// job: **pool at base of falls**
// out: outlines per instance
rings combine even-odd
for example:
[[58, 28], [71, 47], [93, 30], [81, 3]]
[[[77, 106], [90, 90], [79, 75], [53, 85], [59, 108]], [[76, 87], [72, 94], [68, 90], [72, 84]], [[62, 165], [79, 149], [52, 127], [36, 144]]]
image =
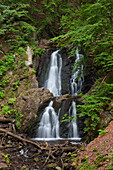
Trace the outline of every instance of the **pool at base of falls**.
[[62, 138], [58, 137], [60, 138], [31, 138], [31, 140], [36, 141], [75, 141], [76, 142], [81, 141], [81, 138]]

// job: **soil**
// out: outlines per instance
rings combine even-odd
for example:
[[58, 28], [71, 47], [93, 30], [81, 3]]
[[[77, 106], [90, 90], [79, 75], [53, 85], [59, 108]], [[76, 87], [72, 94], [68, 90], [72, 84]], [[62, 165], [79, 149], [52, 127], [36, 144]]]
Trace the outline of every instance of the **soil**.
[[107, 170], [108, 167], [111, 162], [112, 166], [113, 169], [113, 157], [112, 160], [110, 159], [112, 155], [111, 153], [113, 153], [113, 121], [111, 121], [108, 126], [103, 132], [103, 133], [96, 138], [87, 145], [85, 146], [87, 147], [84, 147], [83, 151], [80, 152], [78, 157], [79, 159], [79, 161], [77, 161], [73, 162], [73, 166], [80, 166], [86, 159], [87, 157], [87, 159], [90, 164], [90, 166], [96, 165], [95, 166], [94, 170], [95, 169], [102, 170]]

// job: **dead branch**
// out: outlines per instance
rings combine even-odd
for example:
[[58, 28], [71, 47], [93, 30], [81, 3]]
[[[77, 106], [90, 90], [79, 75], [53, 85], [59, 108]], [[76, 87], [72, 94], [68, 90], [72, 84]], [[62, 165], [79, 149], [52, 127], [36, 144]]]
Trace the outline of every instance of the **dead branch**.
[[51, 150], [49, 150], [48, 157], [46, 159], [45, 163], [43, 164], [43, 168], [44, 167], [49, 159], [49, 158], [51, 154]]
[[36, 147], [41, 149], [42, 150], [46, 150], [47, 149], [47, 145], [46, 148], [41, 147], [38, 143], [32, 141], [21, 137], [18, 135], [12, 133], [4, 129], [0, 128], [0, 132], [3, 132], [10, 136], [11, 136], [23, 142], [24, 142], [34, 145]]
[[7, 118], [1, 117], [0, 118], [0, 123], [9, 123], [13, 121], [13, 120]]

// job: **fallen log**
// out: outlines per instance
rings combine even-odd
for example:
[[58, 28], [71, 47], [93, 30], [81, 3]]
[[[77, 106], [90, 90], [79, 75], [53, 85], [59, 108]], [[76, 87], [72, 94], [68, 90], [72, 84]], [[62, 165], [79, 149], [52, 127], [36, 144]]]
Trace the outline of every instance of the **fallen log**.
[[47, 149], [47, 145], [46, 148], [41, 147], [37, 142], [34, 142], [30, 140], [23, 138], [18, 135], [14, 134], [13, 133], [1, 128], [0, 127], [0, 132], [3, 132], [10, 136], [11, 136], [23, 142], [25, 142], [33, 145], [38, 148], [42, 150], [46, 150]]

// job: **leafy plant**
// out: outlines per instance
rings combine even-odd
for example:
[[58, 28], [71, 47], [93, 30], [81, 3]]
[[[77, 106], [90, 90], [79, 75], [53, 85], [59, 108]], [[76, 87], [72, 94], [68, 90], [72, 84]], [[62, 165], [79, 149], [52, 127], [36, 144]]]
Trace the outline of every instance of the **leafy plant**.
[[34, 53], [36, 57], [37, 54], [41, 56], [42, 55], [44, 54], [45, 50], [46, 49], [36, 48], [35, 47]]
[[[89, 140], [91, 140], [98, 135], [98, 130], [100, 131], [101, 127], [102, 129], [100, 122], [100, 113], [104, 112], [107, 107], [109, 106], [109, 102], [111, 99], [112, 92], [113, 88], [113, 84], [111, 84], [103, 83], [103, 84], [95, 86], [95, 88], [90, 91], [90, 94], [82, 95], [84, 105], [79, 105], [77, 106], [78, 110], [78, 113], [79, 117], [86, 116], [85, 121], [84, 120], [85, 125], [84, 132], [87, 132], [88, 134]], [[103, 133], [105, 132], [104, 130]], [[101, 131], [102, 133], [102, 130]]]
[[10, 159], [8, 158], [9, 154], [4, 155], [6, 154], [2, 154], [2, 155], [5, 159], [7, 164], [11, 163], [10, 162]]
[[66, 115], [65, 113], [61, 121], [62, 122], [68, 122], [66, 121], [70, 122], [72, 120], [74, 120], [72, 119], [76, 116], [71, 115], [73, 116], [68, 116], [67, 112]]
[[111, 153], [110, 152], [111, 156], [109, 156], [110, 160], [111, 163], [108, 165], [107, 170], [112, 170], [113, 168], [113, 149]]
[[14, 66], [15, 60], [15, 56], [11, 53], [7, 54], [9, 55], [5, 55], [1, 58], [0, 59], [0, 68], [1, 66], [0, 73], [0, 79], [4, 74], [5, 76], [5, 74], [7, 70], [11, 70], [15, 68], [15, 64]]
[[[11, 0], [13, 1], [7, 0], [8, 1], [4, 0], [5, 1], [0, 1], [0, 9], [2, 12], [0, 18], [0, 36], [3, 41], [10, 44], [11, 46], [11, 50], [12, 48], [16, 48], [16, 49], [21, 46], [28, 45], [29, 38], [31, 37], [31, 32], [32, 34], [35, 30], [35, 27], [30, 24], [32, 23], [29, 23], [28, 12], [28, 10], [29, 4], [25, 3], [21, 1]], [[4, 47], [1, 47], [1, 51], [4, 52]]]
[[100, 129], [98, 131], [100, 136], [101, 135], [105, 135], [107, 132], [107, 130], [103, 129], [105, 130]]
[[[93, 60], [93, 66], [99, 70], [97, 74], [101, 75], [112, 70], [113, 66], [113, 48], [112, 50], [113, 42], [113, 29], [112, 31], [113, 23], [113, 19], [112, 21], [113, 16], [113, 12], [112, 7], [113, 9], [113, 4], [111, 0], [88, 1], [87, 2], [82, 0], [80, 5], [77, 5], [77, 7], [73, 6], [69, 9], [68, 8], [70, 14], [66, 14], [62, 16], [61, 22], [61, 26], [63, 30], [61, 34], [57, 37], [54, 37], [52, 40], [58, 44], [58, 46], [69, 46], [73, 49], [72, 50], [70, 54], [71, 56], [75, 56], [76, 52], [75, 47], [76, 49], [76, 46], [80, 45], [83, 50], [84, 50], [85, 56], [89, 61]], [[102, 72], [103, 69], [103, 74]]]
[[9, 99], [9, 104], [14, 104], [16, 100], [16, 97], [12, 98]]

